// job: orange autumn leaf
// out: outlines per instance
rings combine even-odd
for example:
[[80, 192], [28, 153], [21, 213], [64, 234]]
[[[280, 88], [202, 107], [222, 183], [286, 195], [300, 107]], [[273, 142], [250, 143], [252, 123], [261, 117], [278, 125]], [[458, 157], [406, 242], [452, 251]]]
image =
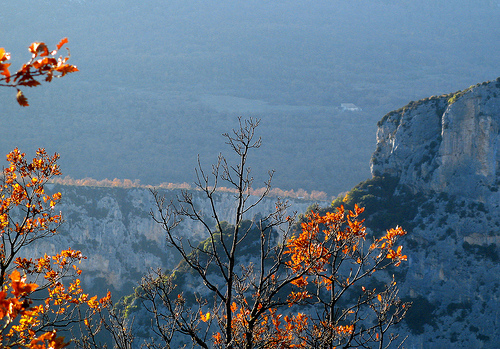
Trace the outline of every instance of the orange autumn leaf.
[[203, 322], [207, 322], [210, 318], [210, 313], [208, 312], [205, 314], [204, 315], [200, 309], [200, 317]]
[[61, 349], [69, 346], [70, 342], [64, 343], [64, 337], [57, 337], [57, 333], [54, 329], [53, 331], [45, 333], [36, 338], [32, 339], [29, 344], [28, 348], [33, 349]]
[[60, 50], [64, 44], [68, 43], [68, 38], [66, 37], [62, 39], [57, 46], [57, 50]]
[[9, 277], [10, 277], [11, 281], [12, 293], [16, 297], [23, 296], [32, 293], [38, 286], [39, 285], [33, 284], [27, 284], [23, 282], [25, 278], [21, 276], [18, 270], [13, 270]]
[[237, 309], [237, 305], [234, 301], [231, 305], [230, 309], [233, 314]]
[[214, 340], [214, 344], [220, 344], [222, 340], [222, 337], [220, 332], [215, 333], [212, 337]]
[[10, 59], [10, 54], [6, 52], [4, 48], [0, 48], [0, 62], [6, 61]]
[[42, 42], [34, 42], [29, 46], [29, 50], [33, 55], [35, 58], [39, 53], [41, 57], [46, 56], [50, 53], [49, 52], [47, 46]]
[[18, 90], [16, 97], [17, 101], [19, 105], [25, 107], [29, 106], [27, 99], [24, 95], [22, 91], [20, 90]]
[[112, 292], [108, 291], [106, 296], [102, 298], [99, 299], [99, 303], [104, 306], [108, 305], [109, 303], [110, 305], [111, 299], [111, 293]]
[[10, 82], [10, 73], [9, 69], [8, 69], [11, 64], [9, 63], [0, 63], [0, 74], [5, 76], [6, 78], [6, 82]]
[[61, 64], [54, 68], [54, 70], [55, 70], [63, 74], [60, 75], [63, 76], [69, 73], [76, 72], [78, 71], [77, 67], [69, 64]]
[[304, 276], [302, 277], [292, 281], [291, 283], [296, 286], [302, 288], [308, 285], [307, 276]]

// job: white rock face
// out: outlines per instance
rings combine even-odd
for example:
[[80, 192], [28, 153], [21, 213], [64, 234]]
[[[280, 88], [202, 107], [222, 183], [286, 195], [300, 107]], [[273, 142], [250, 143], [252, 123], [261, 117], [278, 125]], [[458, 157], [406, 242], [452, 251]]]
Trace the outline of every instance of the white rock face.
[[[80, 265], [83, 272], [82, 279], [85, 289], [114, 290], [115, 294], [130, 293], [144, 274], [151, 268], [161, 267], [171, 269], [177, 265], [180, 258], [165, 245], [165, 234], [161, 227], [152, 220], [150, 212], [154, 207], [153, 197], [149, 189], [135, 188], [130, 189], [116, 188], [101, 188], [48, 185], [48, 192], [60, 191], [63, 199], [56, 208], [62, 212], [65, 221], [59, 230], [59, 234], [47, 239], [40, 240], [25, 251], [25, 257], [38, 258], [46, 254], [54, 254], [70, 247], [81, 251], [88, 258]], [[221, 219], [232, 223], [235, 210], [233, 194], [223, 193], [216, 197], [216, 204]], [[202, 225], [186, 220], [177, 227], [179, 234], [195, 243], [207, 237]], [[247, 215], [249, 220], [259, 213], [264, 215], [274, 209], [276, 198], [267, 198]], [[193, 197], [199, 210], [210, 218], [210, 207], [199, 192], [193, 191]], [[306, 208], [312, 203], [304, 200], [290, 200], [290, 211], [305, 212]], [[180, 190], [164, 190], [159, 193], [165, 195], [168, 202], [180, 194]]]
[[494, 81], [477, 85], [459, 93], [430, 98], [419, 102], [412, 102], [400, 110], [387, 114], [379, 124], [377, 135], [377, 149], [372, 158], [371, 170], [373, 175], [387, 174], [401, 177], [401, 184], [407, 185], [415, 191], [433, 191], [459, 195], [483, 202], [497, 205], [500, 201], [499, 185], [500, 95], [500, 78]]

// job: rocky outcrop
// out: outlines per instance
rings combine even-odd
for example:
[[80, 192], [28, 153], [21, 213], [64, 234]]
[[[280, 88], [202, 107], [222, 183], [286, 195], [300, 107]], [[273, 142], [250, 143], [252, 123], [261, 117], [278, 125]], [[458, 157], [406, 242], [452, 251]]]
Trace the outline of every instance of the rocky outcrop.
[[377, 141], [377, 148], [372, 158], [371, 169], [373, 175], [392, 175], [400, 178], [400, 184], [408, 186], [415, 192], [445, 192], [451, 195], [458, 195], [494, 205], [500, 204], [499, 180], [500, 168], [500, 79], [476, 85], [459, 92], [410, 103], [406, 106], [385, 116], [378, 124]]

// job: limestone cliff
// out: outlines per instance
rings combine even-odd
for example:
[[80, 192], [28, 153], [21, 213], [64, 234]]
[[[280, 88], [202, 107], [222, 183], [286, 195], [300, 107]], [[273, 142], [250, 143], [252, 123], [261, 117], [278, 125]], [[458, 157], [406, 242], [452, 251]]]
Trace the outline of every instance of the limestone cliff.
[[402, 225], [409, 232], [402, 243], [409, 260], [396, 274], [401, 297], [414, 302], [401, 331], [409, 336], [404, 347], [429, 349], [448, 348], [498, 348], [500, 341], [500, 210], [500, 79], [480, 84], [459, 92], [410, 103], [405, 107], [387, 114], [378, 124], [377, 147], [371, 161], [372, 178], [358, 185], [345, 196], [337, 199], [334, 204], [352, 205], [358, 203], [366, 207], [367, 226], [376, 234], [381, 230], [396, 225]]
[[498, 190], [500, 170], [500, 79], [476, 85], [458, 93], [434, 97], [411, 103], [404, 107], [388, 114], [378, 123], [377, 148], [372, 158], [371, 169], [373, 175], [389, 174], [400, 178], [400, 183], [408, 186], [415, 192], [427, 192], [432, 191], [463, 196], [483, 202], [498, 205], [500, 198]]

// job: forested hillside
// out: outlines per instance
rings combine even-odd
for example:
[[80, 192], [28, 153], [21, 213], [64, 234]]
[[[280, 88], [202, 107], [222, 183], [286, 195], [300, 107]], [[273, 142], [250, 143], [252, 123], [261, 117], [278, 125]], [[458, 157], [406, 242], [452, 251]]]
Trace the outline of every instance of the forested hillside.
[[[254, 167], [277, 169], [275, 185], [283, 189], [322, 190], [333, 196], [369, 177], [368, 159], [375, 148], [375, 124], [383, 114], [412, 100], [456, 90], [498, 76], [500, 8], [497, 1], [463, 1], [458, 4], [447, 1], [317, 1], [313, 2], [233, 1], [134, 1], [9, 1], [2, 4], [0, 36], [1, 45], [12, 53], [13, 67], [29, 59], [27, 44], [38, 39], [54, 46], [62, 37], [69, 37], [73, 63], [81, 70], [69, 79], [58, 81], [51, 89], [29, 90], [31, 107], [21, 111], [8, 91], [1, 91], [3, 128], [8, 130], [0, 141], [0, 152], [5, 154], [16, 146], [27, 152], [42, 146], [62, 154], [61, 164], [65, 174], [75, 178], [126, 178], [148, 184], [166, 182], [191, 182], [197, 153], [210, 164], [219, 150], [220, 134], [231, 128], [237, 114], [262, 118], [263, 147], [253, 160]], [[363, 110], [355, 112], [340, 112], [341, 103], [353, 103]]]

